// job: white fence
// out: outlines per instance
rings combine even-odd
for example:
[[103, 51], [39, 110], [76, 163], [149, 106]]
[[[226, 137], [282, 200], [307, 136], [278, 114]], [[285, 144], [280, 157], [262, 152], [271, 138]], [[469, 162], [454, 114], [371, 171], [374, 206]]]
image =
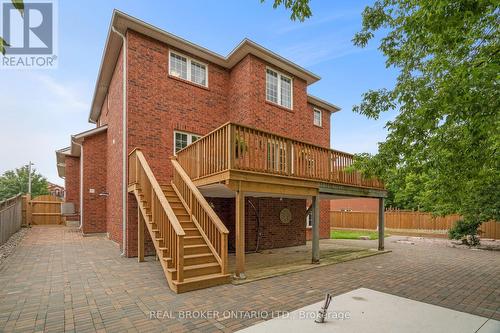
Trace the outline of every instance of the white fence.
[[20, 230], [22, 222], [22, 198], [21, 194], [6, 200], [0, 202], [0, 245], [4, 244], [10, 237], [11, 235]]

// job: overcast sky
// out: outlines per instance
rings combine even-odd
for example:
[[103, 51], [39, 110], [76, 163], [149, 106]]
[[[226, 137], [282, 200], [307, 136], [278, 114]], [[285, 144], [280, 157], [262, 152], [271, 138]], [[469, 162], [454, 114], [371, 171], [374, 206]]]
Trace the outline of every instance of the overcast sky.
[[394, 114], [387, 114], [382, 119], [375, 121], [353, 113], [352, 106], [360, 102], [362, 93], [370, 89], [392, 87], [395, 81], [395, 70], [385, 68], [384, 59], [377, 49], [377, 43], [371, 43], [365, 50], [352, 46], [351, 38], [361, 28], [361, 11], [372, 1], [312, 1], [313, 17], [303, 23], [290, 21], [288, 12], [282, 9], [273, 10], [270, 0], [261, 5], [260, 0], [222, 1], [218, 0], [192, 1], [146, 1], [59, 0], [58, 5], [59, 26], [58, 30], [59, 64], [57, 69], [45, 70], [0, 70], [0, 174], [33, 160], [36, 168], [52, 182], [63, 184], [63, 180], [57, 177], [55, 150], [69, 145], [71, 135], [93, 127], [87, 120], [97, 74], [113, 8], [119, 9], [138, 18], [223, 55], [227, 55], [243, 38], [247, 37], [319, 75], [323, 79], [310, 86], [308, 92], [341, 107], [342, 111], [332, 115], [331, 144], [333, 148], [349, 152], [377, 152], [377, 142], [383, 141], [386, 135], [385, 124]]

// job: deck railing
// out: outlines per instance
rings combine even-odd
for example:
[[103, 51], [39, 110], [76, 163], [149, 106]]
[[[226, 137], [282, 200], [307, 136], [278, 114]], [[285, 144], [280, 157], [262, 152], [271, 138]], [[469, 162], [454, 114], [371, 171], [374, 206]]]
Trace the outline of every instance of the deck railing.
[[227, 255], [228, 237], [229, 232], [223, 223], [180, 165], [177, 160], [172, 159], [173, 169], [173, 177], [172, 184], [179, 197], [184, 203], [188, 207], [188, 211], [192, 220], [198, 227], [221, 267], [221, 272], [227, 275], [228, 267]]
[[185, 233], [173, 210], [167, 200], [161, 188], [147, 162], [143, 154], [140, 150], [136, 149], [129, 154], [129, 185], [134, 184], [150, 212], [151, 216], [145, 217], [146, 221], [150, 219], [156, 225], [161, 238], [162, 238], [167, 252], [167, 257], [171, 258], [171, 263], [177, 272], [177, 281], [183, 282], [183, 259], [184, 239]]
[[194, 180], [219, 173], [228, 170], [240, 170], [291, 177], [328, 183], [342, 184], [360, 187], [383, 189], [384, 185], [380, 180], [365, 178], [358, 172], [349, 169], [354, 160], [353, 155], [307, 143], [250, 127], [228, 122], [177, 153], [177, 159], [190, 178]]

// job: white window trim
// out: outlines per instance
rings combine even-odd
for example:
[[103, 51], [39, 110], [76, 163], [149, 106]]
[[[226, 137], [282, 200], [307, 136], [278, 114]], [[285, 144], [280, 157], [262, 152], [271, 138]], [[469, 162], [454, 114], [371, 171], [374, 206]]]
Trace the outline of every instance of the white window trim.
[[[273, 68], [266, 66], [265, 70], [266, 88], [265, 95], [266, 93], [266, 99], [269, 103], [276, 104], [284, 108], [288, 109], [293, 110], [293, 78], [278, 71]], [[277, 74], [278, 85], [277, 90], [278, 94], [277, 98], [277, 102], [274, 102], [267, 99], [267, 70], [269, 70]], [[281, 104], [281, 77], [289, 78], [290, 82], [291, 93], [290, 98], [290, 107], [285, 106]]]
[[[168, 61], [168, 74], [171, 76], [181, 80], [188, 81], [191, 83], [199, 86], [208, 88], [208, 64], [198, 60], [192, 58], [176, 51], [169, 50]], [[171, 74], [171, 54], [173, 54], [187, 59], [187, 79]], [[193, 62], [197, 64], [205, 66], [205, 85], [197, 83], [192, 81], [191, 76], [191, 63]]]
[[[176, 133], [188, 135], [187, 136], [188, 140], [187, 141], [187, 146], [188, 146], [194, 142], [192, 139], [192, 136], [194, 136], [198, 137], [198, 140], [203, 136], [198, 134], [189, 132], [174, 130], [173, 135], [173, 152], [175, 157], [177, 153], [176, 150]], [[181, 150], [184, 149], [183, 147]]]
[[[318, 127], [322, 127], [322, 120], [323, 112], [322, 110], [317, 108], [313, 108], [313, 125], [314, 125]], [[315, 112], [319, 112], [320, 114], [320, 121], [319, 125], [317, 124], [315, 124]]]

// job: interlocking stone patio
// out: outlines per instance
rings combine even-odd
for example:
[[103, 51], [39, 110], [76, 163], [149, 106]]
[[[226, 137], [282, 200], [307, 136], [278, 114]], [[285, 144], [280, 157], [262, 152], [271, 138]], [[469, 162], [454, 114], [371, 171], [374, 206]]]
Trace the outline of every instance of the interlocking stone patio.
[[[500, 316], [500, 253], [431, 246], [393, 243], [397, 237], [386, 238], [386, 248], [393, 252], [385, 254], [285, 275], [236, 286], [231, 284], [178, 295], [169, 290], [160, 265], [149, 257], [147, 262], [137, 263], [136, 259], [119, 257], [120, 251], [114, 243], [100, 236], [84, 237], [76, 230], [68, 227], [36, 227], [29, 231], [16, 250], [0, 267], [0, 332], [64, 331], [73, 332], [112, 332], [233, 331], [252, 325], [264, 319], [253, 317], [181, 319], [175, 312], [186, 310], [238, 311], [243, 310], [272, 311], [290, 311], [322, 300], [326, 291], [337, 295], [360, 287], [364, 287], [420, 301], [499, 320]], [[377, 242], [337, 240], [340, 244], [351, 246], [374, 247]], [[149, 319], [150, 311], [171, 311], [175, 313], [163, 312], [163, 319]]]

